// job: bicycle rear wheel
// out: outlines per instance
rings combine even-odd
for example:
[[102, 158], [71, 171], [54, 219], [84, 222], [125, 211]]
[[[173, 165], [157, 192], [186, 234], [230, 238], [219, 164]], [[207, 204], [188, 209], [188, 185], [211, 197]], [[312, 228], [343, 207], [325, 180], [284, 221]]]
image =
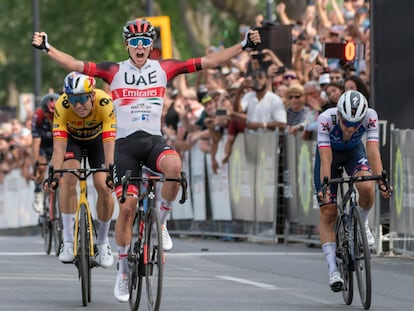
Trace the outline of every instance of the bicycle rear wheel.
[[353, 231], [354, 235], [353, 237], [354, 245], [355, 265], [355, 269], [361, 302], [364, 308], [365, 309], [369, 309], [371, 304], [371, 298], [372, 290], [371, 277], [370, 254], [370, 250], [368, 244], [364, 225], [361, 218], [360, 212], [358, 208], [354, 208], [353, 213]]
[[351, 263], [351, 257], [349, 253], [348, 242], [345, 232], [345, 228], [346, 224], [339, 217], [336, 226], [336, 234], [337, 252], [336, 250], [338, 268], [344, 281], [344, 285], [342, 290], [342, 294], [345, 304], [350, 305], [353, 299], [353, 271]]
[[163, 278], [163, 272], [164, 258], [160, 218], [158, 210], [156, 207], [151, 207], [147, 214], [148, 219], [146, 221], [146, 245], [144, 245], [144, 256], [147, 255], [144, 259], [146, 286], [148, 310], [159, 310], [161, 302]]
[[86, 206], [82, 203], [80, 208], [79, 223], [79, 234], [78, 239], [79, 239], [77, 259], [78, 258], [77, 264], [79, 272], [79, 277], [81, 281], [82, 300], [83, 306], [87, 305], [88, 301], [90, 301], [90, 295], [89, 290], [90, 286], [89, 282], [90, 280], [89, 271], [89, 246], [88, 229], [87, 213]]
[[137, 311], [141, 300], [142, 287], [143, 283], [143, 274], [140, 270], [140, 267], [143, 267], [142, 262], [143, 258], [143, 254], [141, 252], [141, 238], [140, 229], [141, 219], [138, 212], [134, 226], [136, 228], [137, 236], [136, 240], [132, 239], [130, 250], [128, 255], [129, 275], [128, 285], [129, 293], [129, 299], [130, 309], [133, 311]]
[[51, 210], [53, 210], [53, 218], [51, 226], [52, 228], [52, 232], [54, 249], [56, 256], [59, 256], [60, 249], [63, 242], [63, 228], [61, 216], [61, 212], [58, 203], [58, 194], [57, 189], [56, 191], [53, 195], [51, 202]]
[[44, 249], [47, 255], [49, 255], [51, 250], [52, 240], [52, 228], [50, 220], [50, 216], [49, 193], [44, 191], [43, 196], [44, 196], [43, 201], [43, 212], [41, 216], [41, 225], [42, 235], [44, 242]]

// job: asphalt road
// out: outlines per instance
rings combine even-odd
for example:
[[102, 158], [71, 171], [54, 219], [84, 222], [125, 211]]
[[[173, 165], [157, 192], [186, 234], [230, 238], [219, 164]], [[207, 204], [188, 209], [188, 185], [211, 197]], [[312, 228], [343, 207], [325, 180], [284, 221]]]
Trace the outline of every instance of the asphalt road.
[[[174, 249], [166, 255], [165, 275], [161, 310], [200, 311], [224, 311], [278, 310], [285, 311], [361, 310], [361, 304], [356, 291], [351, 307], [344, 304], [340, 293], [335, 294], [328, 288], [327, 267], [322, 252], [316, 248], [308, 248], [302, 244], [280, 245], [258, 244], [246, 242], [225, 242], [215, 239], [210, 240], [174, 237]], [[80, 283], [77, 277], [77, 270], [73, 265], [61, 264], [54, 255], [44, 255], [40, 236], [22, 237], [0, 236], [0, 310], [86, 310], [82, 307]], [[371, 310], [414, 310], [414, 258], [394, 257], [372, 257], [373, 293]], [[94, 268], [92, 277], [93, 281], [92, 302], [87, 306], [87, 310], [129, 310], [129, 305], [117, 302], [113, 296], [113, 286], [116, 271], [115, 264], [111, 269]], [[114, 239], [110, 243], [115, 246]], [[139, 310], [147, 310], [143, 307]]]

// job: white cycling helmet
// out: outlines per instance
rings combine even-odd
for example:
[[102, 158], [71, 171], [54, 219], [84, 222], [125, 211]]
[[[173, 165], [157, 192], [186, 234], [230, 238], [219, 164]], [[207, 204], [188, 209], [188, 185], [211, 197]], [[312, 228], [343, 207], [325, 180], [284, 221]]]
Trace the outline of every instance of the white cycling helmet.
[[71, 72], [65, 77], [64, 82], [64, 92], [68, 95], [79, 95], [92, 93], [94, 91], [96, 82], [94, 78], [90, 76], [82, 74], [78, 72]]
[[354, 90], [350, 90], [343, 93], [340, 97], [338, 101], [337, 106], [338, 111], [343, 119], [349, 122], [359, 122], [364, 119], [367, 113], [368, 108], [368, 104], [367, 100], [363, 94]]

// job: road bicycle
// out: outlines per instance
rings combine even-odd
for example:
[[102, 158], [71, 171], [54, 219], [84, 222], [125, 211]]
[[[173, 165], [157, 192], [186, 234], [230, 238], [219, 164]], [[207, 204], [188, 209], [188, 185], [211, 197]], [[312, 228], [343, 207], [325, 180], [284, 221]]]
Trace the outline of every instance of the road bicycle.
[[138, 310], [141, 299], [141, 295], [143, 286], [143, 280], [145, 277], [147, 304], [148, 310], [159, 310], [161, 301], [163, 278], [164, 253], [163, 250], [161, 225], [159, 213], [157, 206], [157, 191], [156, 187], [158, 182], [179, 182], [182, 190], [179, 203], [182, 204], [186, 201], [187, 185], [187, 181], [185, 173], [181, 171], [181, 178], [167, 178], [159, 176], [147, 175], [143, 175], [143, 165], [140, 163], [138, 177], [133, 177], [130, 170], [126, 171], [125, 176], [122, 177], [122, 193], [120, 202], [125, 203], [127, 188], [130, 182], [134, 182], [140, 190], [134, 221], [134, 230], [136, 230], [136, 238], [131, 240], [130, 249], [128, 253], [128, 262], [129, 268], [128, 285], [130, 297], [129, 299], [130, 309], [134, 311]]
[[81, 168], [69, 169], [59, 169], [55, 170], [53, 166], [49, 166], [49, 186], [53, 179], [54, 174], [61, 174], [70, 173], [77, 177], [79, 181], [79, 194], [78, 203], [76, 211], [74, 237], [74, 263], [78, 270], [79, 278], [81, 282], [82, 301], [84, 307], [89, 302], [91, 302], [91, 269], [99, 264], [94, 259], [95, 254], [94, 239], [97, 235], [93, 221], [87, 196], [87, 178], [92, 174], [99, 172], [108, 172], [112, 175], [112, 167], [108, 168], [87, 168], [87, 150], [82, 150]]
[[[335, 228], [337, 249], [336, 254], [338, 267], [344, 282], [342, 290], [342, 294], [344, 301], [347, 305], [351, 304], [353, 299], [354, 285], [353, 281], [355, 273], [362, 305], [365, 309], [369, 309], [371, 305], [372, 289], [371, 269], [370, 260], [370, 249], [368, 245], [364, 223], [361, 218], [360, 209], [357, 202], [357, 191], [355, 187], [355, 182], [378, 181], [382, 181], [386, 188], [386, 191], [390, 191], [387, 175], [384, 170], [381, 175], [361, 176], [342, 176], [343, 172], [343, 168], [338, 169], [339, 178], [335, 178], [328, 181], [327, 177], [324, 178], [322, 187], [323, 197], [329, 184], [335, 184], [339, 186], [338, 209], [338, 215]], [[347, 190], [343, 189], [345, 184], [349, 187]]]
[[[43, 191], [43, 199], [42, 204], [43, 206], [43, 210], [39, 216], [39, 223], [41, 230], [41, 235], [44, 241], [44, 248], [45, 252], [49, 255], [51, 251], [53, 245], [56, 256], [58, 257], [63, 238], [62, 226], [62, 222], [61, 215], [57, 200], [58, 196], [57, 192], [53, 192]], [[35, 176], [39, 166], [47, 166], [49, 163], [42, 163], [36, 162], [34, 166], [33, 173]]]

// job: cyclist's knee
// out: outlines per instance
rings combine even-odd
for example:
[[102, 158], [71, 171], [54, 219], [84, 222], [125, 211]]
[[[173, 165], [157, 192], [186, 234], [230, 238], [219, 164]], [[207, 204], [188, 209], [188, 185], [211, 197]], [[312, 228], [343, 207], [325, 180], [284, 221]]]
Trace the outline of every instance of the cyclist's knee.
[[160, 162], [160, 168], [162, 173], [166, 176], [175, 176], [179, 177], [181, 173], [182, 166], [180, 156], [176, 153], [173, 153], [163, 156]]
[[332, 224], [336, 221], [337, 215], [337, 209], [336, 204], [329, 204], [325, 205], [320, 208], [320, 221], [325, 224]]

